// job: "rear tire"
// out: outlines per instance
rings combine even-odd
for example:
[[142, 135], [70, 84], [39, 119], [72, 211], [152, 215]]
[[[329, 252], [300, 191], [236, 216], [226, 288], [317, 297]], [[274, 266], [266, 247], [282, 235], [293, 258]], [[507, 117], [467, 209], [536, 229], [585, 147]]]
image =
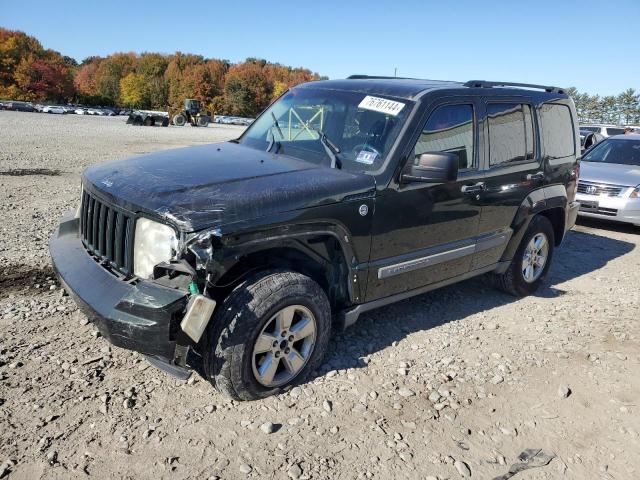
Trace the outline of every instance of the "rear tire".
[[[236, 287], [218, 308], [208, 326], [203, 343], [204, 368], [208, 379], [219, 391], [236, 400], [255, 400], [285, 391], [304, 380], [309, 373], [317, 369], [326, 351], [331, 331], [331, 314], [329, 302], [322, 288], [312, 279], [296, 272], [279, 270], [261, 272], [251, 277]], [[287, 328], [278, 323], [282, 312], [292, 312]], [[272, 375], [268, 375], [270, 364], [275, 364]], [[286, 334], [278, 335], [280, 328], [285, 328]], [[313, 319], [313, 332], [308, 326]], [[263, 348], [264, 339], [268, 340]]]
[[[541, 215], [537, 215], [532, 220], [507, 270], [502, 274], [493, 274], [493, 283], [499, 289], [512, 295], [520, 297], [533, 294], [545, 280], [552, 261], [555, 243], [553, 226], [547, 218]], [[532, 252], [537, 250], [536, 243], [541, 245], [539, 255]], [[544, 241], [546, 248], [539, 242], [540, 240]], [[540, 265], [541, 260], [544, 256], [544, 264]]]
[[173, 117], [173, 121], [174, 125], [179, 126], [184, 126], [186, 122], [186, 117], [182, 114], [177, 114]]

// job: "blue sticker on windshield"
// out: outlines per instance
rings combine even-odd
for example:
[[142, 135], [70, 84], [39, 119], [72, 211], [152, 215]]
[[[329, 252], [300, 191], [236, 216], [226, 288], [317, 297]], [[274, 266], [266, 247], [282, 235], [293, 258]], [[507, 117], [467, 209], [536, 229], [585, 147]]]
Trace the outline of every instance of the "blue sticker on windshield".
[[378, 154], [375, 152], [370, 151], [366, 150], [361, 150], [358, 154], [356, 158], [357, 162], [369, 165], [373, 164], [374, 162], [377, 158]]

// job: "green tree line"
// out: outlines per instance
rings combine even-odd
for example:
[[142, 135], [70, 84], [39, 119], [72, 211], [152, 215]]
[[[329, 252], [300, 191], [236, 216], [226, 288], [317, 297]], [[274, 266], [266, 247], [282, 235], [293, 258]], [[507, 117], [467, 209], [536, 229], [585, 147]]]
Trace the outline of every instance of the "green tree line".
[[0, 98], [31, 101], [64, 103], [71, 102], [93, 105], [123, 106], [141, 109], [178, 111], [185, 98], [194, 98], [202, 101], [213, 113], [243, 116], [254, 116], [287, 89], [296, 84], [322, 78], [317, 74], [305, 68], [295, 68], [252, 57], [236, 64], [220, 59], [208, 59], [202, 56], [178, 52], [174, 54], [148, 53], [115, 53], [106, 57], [88, 57], [80, 63], [53, 50], [45, 49], [37, 39], [22, 32], [0, 28]]
[[576, 88], [572, 87], [565, 91], [571, 96], [575, 103], [579, 121], [581, 123], [603, 123], [619, 125], [640, 125], [640, 95], [632, 87], [617, 95], [602, 96], [596, 95], [590, 95], [586, 93], [580, 93]]

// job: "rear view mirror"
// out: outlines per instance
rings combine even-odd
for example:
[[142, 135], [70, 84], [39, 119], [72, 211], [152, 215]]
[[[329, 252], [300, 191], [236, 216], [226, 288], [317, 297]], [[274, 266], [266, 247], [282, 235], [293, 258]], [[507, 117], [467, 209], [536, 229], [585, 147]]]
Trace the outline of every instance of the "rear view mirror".
[[457, 154], [442, 152], [428, 152], [416, 157], [416, 161], [407, 163], [401, 176], [401, 182], [405, 183], [416, 182], [439, 183], [444, 183], [457, 180], [459, 158]]

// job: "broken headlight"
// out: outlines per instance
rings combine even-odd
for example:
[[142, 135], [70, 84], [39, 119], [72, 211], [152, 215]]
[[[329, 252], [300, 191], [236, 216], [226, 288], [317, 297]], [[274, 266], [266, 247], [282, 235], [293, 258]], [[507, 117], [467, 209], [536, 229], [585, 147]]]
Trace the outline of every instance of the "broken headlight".
[[175, 257], [178, 247], [178, 242], [176, 233], [172, 227], [144, 218], [139, 218], [136, 222], [135, 230], [134, 251], [134, 274], [139, 277], [144, 278], [149, 278], [153, 274], [154, 266], [164, 261], [168, 261]]

